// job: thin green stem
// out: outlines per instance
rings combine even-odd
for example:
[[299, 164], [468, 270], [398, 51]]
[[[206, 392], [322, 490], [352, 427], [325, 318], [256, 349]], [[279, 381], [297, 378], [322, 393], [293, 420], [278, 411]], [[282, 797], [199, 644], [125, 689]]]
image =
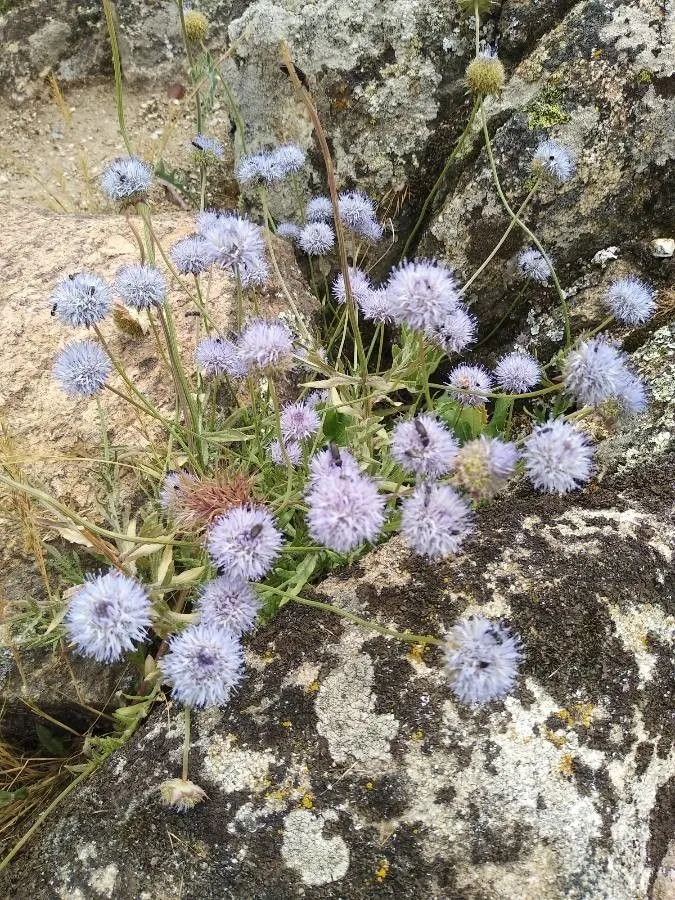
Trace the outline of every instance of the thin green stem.
[[477, 0], [474, 4], [474, 12], [475, 34], [475, 56], [478, 57], [480, 53], [480, 17]]
[[205, 206], [205, 202], [207, 182], [207, 167], [202, 163], [200, 167], [200, 181], [201, 185], [200, 192], [200, 211], [204, 211]]
[[202, 133], [202, 114], [200, 93], [198, 85], [199, 83], [195, 70], [194, 63], [185, 24], [183, 0], [177, 0], [181, 27], [181, 31], [187, 57], [191, 84], [195, 92], [196, 114], [196, 126], [198, 135]]
[[103, 0], [103, 8], [110, 42], [114, 74], [116, 103], [119, 128], [128, 155], [133, 155], [132, 147], [126, 127], [123, 98], [122, 76], [120, 56], [115, 24], [114, 12], [110, 0]]
[[615, 321], [615, 316], [611, 315], [606, 318], [588, 334], [588, 338], [591, 338], [601, 332]]
[[189, 706], [184, 707], [184, 735], [182, 759], [182, 781], [188, 781], [190, 741], [191, 739], [191, 710]]
[[[509, 394], [499, 393], [452, 387], [452, 392], [459, 394], [466, 394], [483, 397], [489, 399], [509, 399], [514, 400], [535, 398], [559, 391], [563, 389], [563, 383], [558, 383], [535, 391], [518, 394]], [[429, 385], [434, 388], [439, 388], [448, 391], [448, 385], [434, 384]]]

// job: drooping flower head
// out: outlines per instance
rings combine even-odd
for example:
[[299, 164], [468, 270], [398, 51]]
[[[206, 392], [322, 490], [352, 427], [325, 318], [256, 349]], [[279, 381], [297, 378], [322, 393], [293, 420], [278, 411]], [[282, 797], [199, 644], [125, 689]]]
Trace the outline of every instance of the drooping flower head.
[[246, 374], [246, 367], [240, 357], [237, 346], [234, 342], [223, 337], [216, 336], [203, 338], [196, 347], [195, 354], [195, 359], [198, 366], [207, 376], [218, 376], [224, 374], [236, 379], [243, 378]]
[[216, 520], [207, 535], [207, 549], [214, 562], [225, 575], [238, 577], [245, 580], [256, 581], [265, 576], [279, 555], [283, 540], [282, 533], [277, 529], [271, 514], [261, 506], [244, 505], [230, 509], [228, 513]]
[[492, 377], [483, 367], [466, 365], [462, 364], [454, 368], [450, 373], [447, 381], [448, 393], [465, 406], [480, 407], [486, 405], [487, 399], [484, 394], [492, 391]]
[[455, 439], [448, 429], [430, 414], [421, 414], [412, 420], [399, 422], [394, 429], [391, 446], [392, 457], [406, 471], [430, 477], [439, 477], [449, 472], [453, 465], [459, 448]]
[[306, 207], [305, 216], [308, 222], [319, 221], [331, 221], [333, 218], [333, 208], [330, 198], [323, 196], [319, 196], [309, 201]]
[[459, 450], [455, 463], [454, 483], [476, 500], [489, 500], [503, 488], [514, 472], [519, 457], [515, 444], [482, 435], [478, 438], [468, 442]]
[[280, 222], [277, 227], [276, 232], [279, 237], [289, 240], [295, 244], [299, 239], [301, 234], [301, 228], [297, 225], [291, 222]]
[[133, 650], [136, 642], [144, 640], [151, 622], [151, 605], [146, 590], [135, 580], [115, 570], [88, 578], [70, 600], [64, 620], [69, 637], [75, 643], [78, 654], [91, 657], [98, 661], [110, 663], [120, 659], [126, 651]]
[[170, 807], [180, 812], [187, 812], [208, 798], [205, 791], [192, 781], [180, 778], [166, 779], [159, 785], [160, 801], [164, 806]]
[[475, 341], [477, 326], [476, 318], [468, 312], [460, 305], [456, 310], [450, 313], [444, 321], [433, 328], [425, 329], [425, 334], [430, 341], [441, 347], [447, 354], [460, 352]]
[[408, 546], [417, 553], [434, 560], [456, 554], [460, 551], [462, 543], [473, 530], [473, 517], [469, 506], [452, 487], [441, 483], [424, 482], [418, 485], [409, 496], [404, 499], [402, 505], [401, 533]]
[[631, 275], [613, 282], [608, 288], [605, 299], [606, 304], [617, 320], [625, 324], [636, 325], [642, 324], [652, 317], [656, 309], [655, 295], [651, 287], [637, 278]]
[[213, 252], [216, 264], [238, 276], [244, 287], [254, 284], [264, 284], [269, 274], [265, 254], [265, 245], [260, 227], [240, 216], [227, 213], [217, 216], [217, 220], [202, 227], [201, 233]]
[[281, 411], [280, 420], [282, 436], [286, 442], [293, 441], [300, 441], [310, 437], [318, 431], [321, 425], [321, 419], [315, 410], [310, 406], [302, 402], [299, 402], [285, 406]]
[[53, 375], [61, 384], [62, 388], [68, 396], [73, 398], [93, 396], [101, 390], [107, 381], [112, 367], [111, 360], [99, 344], [87, 340], [69, 343], [60, 351], [55, 360], [53, 370]]
[[595, 406], [618, 395], [620, 388], [630, 373], [627, 368], [625, 355], [600, 335], [585, 341], [580, 341], [575, 348], [569, 351], [564, 362], [562, 372], [565, 393], [576, 400], [581, 405]]
[[317, 221], [308, 223], [301, 231], [298, 241], [299, 245], [303, 251], [309, 255], [315, 256], [327, 254], [334, 245], [335, 241], [335, 234], [332, 227], [325, 222]]
[[522, 656], [519, 639], [513, 635], [502, 625], [478, 616], [471, 616], [452, 627], [447, 636], [447, 647], [445, 653], [445, 663], [450, 679], [452, 689], [460, 701], [467, 704], [479, 704], [486, 703], [508, 694], [512, 689], [518, 674], [518, 665]]
[[498, 385], [505, 393], [522, 393], [530, 391], [540, 380], [542, 372], [540, 364], [532, 355], [523, 352], [515, 351], [503, 356], [498, 362], [495, 368], [495, 377]]
[[101, 185], [103, 190], [112, 201], [132, 203], [144, 198], [150, 186], [152, 172], [151, 167], [136, 157], [131, 156], [119, 157], [111, 161], [105, 169], [101, 178]]
[[292, 366], [293, 346], [293, 336], [285, 324], [280, 320], [253, 319], [248, 322], [238, 342], [238, 349], [239, 357], [247, 371], [259, 371], [263, 372], [279, 370]]
[[330, 470], [320, 479], [315, 479], [305, 499], [308, 506], [307, 522], [310, 535], [316, 542], [341, 553], [347, 553], [366, 542], [375, 542], [384, 524], [386, 500], [378, 492], [376, 483], [366, 475], [349, 473], [343, 464], [336, 465], [334, 461]]
[[232, 691], [240, 682], [243, 676], [244, 657], [241, 646], [236, 636], [227, 629], [204, 623], [190, 626], [184, 631], [172, 637], [169, 642], [169, 650], [160, 662], [160, 671], [173, 689], [173, 698], [191, 708], [200, 708], [224, 705], [229, 699]]
[[197, 134], [191, 141], [192, 145], [195, 149], [200, 162], [207, 164], [224, 160], [224, 147], [222, 143], [216, 139], [202, 134]]
[[387, 293], [392, 313], [396, 322], [409, 325], [411, 328], [424, 331], [433, 331], [442, 328], [449, 316], [457, 310], [460, 304], [460, 297], [455, 279], [451, 272], [435, 262], [423, 260], [405, 263], [395, 270], [391, 276], [387, 288]]
[[540, 491], [563, 494], [578, 488], [590, 478], [593, 470], [593, 450], [585, 434], [561, 419], [554, 419], [542, 425], [536, 425], [526, 440], [523, 454], [526, 474], [536, 489]]
[[[351, 296], [361, 309], [369, 303], [371, 293], [374, 289], [371, 281], [366, 273], [358, 267], [349, 267], [348, 271]], [[346, 300], [346, 292], [344, 276], [341, 272], [333, 282], [332, 291], [334, 297], [338, 304], [343, 304]]]
[[80, 272], [69, 276], [65, 279], [58, 283], [51, 296], [52, 310], [63, 324], [69, 325], [74, 327], [83, 326], [89, 327], [99, 322], [109, 313], [111, 306], [111, 300], [109, 288], [105, 281], [96, 275], [84, 272]]
[[215, 263], [215, 252], [212, 246], [208, 244], [201, 234], [194, 234], [181, 239], [170, 248], [170, 256], [179, 273], [187, 275], [199, 275]]
[[145, 264], [125, 265], [116, 272], [115, 290], [125, 304], [137, 310], [145, 310], [163, 305], [165, 299], [167, 287], [166, 280], [163, 274], [157, 267]]
[[260, 601], [251, 587], [245, 580], [230, 576], [220, 576], [202, 586], [198, 599], [199, 622], [206, 624], [229, 629], [235, 636], [240, 636], [252, 628], [260, 608]]
[[517, 265], [522, 277], [527, 278], [542, 284], [546, 284], [550, 281], [551, 275], [550, 267], [543, 256], [540, 251], [533, 248], [529, 248], [521, 252], [517, 259]]
[[274, 440], [269, 446], [270, 457], [275, 465], [285, 467], [288, 461], [294, 469], [302, 463], [302, 449], [300, 445], [297, 441], [291, 441], [285, 442], [283, 448], [278, 440]]
[[533, 158], [533, 170], [537, 173], [541, 173], [553, 181], [560, 183], [568, 182], [575, 172], [575, 161], [569, 150], [555, 140], [550, 139], [539, 142]]

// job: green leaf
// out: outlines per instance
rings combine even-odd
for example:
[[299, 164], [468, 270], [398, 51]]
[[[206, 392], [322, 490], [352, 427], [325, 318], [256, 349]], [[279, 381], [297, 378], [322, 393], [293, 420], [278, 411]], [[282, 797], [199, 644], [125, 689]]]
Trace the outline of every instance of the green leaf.
[[209, 442], [220, 443], [241, 442], [253, 440], [253, 435], [246, 434], [236, 429], [226, 428], [218, 431], [206, 434], [205, 437]]
[[0, 807], [6, 806], [18, 800], [24, 799], [28, 794], [28, 790], [25, 786], [14, 791], [0, 790]]
[[42, 749], [46, 751], [50, 756], [57, 757], [66, 757], [68, 752], [63, 743], [52, 731], [42, 724], [36, 723], [35, 726], [38, 740]]
[[346, 429], [352, 420], [348, 416], [334, 408], [329, 408], [325, 414], [323, 424], [323, 432], [328, 441], [338, 444], [340, 446], [344, 444], [346, 440]]
[[508, 437], [506, 433], [506, 429], [513, 403], [512, 399], [501, 398], [496, 400], [492, 417], [486, 429], [486, 433], [494, 437], [501, 435]]

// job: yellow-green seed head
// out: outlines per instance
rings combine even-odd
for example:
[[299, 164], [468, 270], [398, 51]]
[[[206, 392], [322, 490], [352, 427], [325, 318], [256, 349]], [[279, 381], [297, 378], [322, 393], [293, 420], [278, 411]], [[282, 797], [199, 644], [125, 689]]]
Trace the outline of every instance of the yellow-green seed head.
[[475, 8], [477, 6], [479, 14], [488, 12], [493, 4], [493, 0], [457, 0], [458, 5], [463, 12], [473, 15]]
[[185, 12], [184, 18], [186, 35], [189, 41], [196, 42], [203, 41], [206, 37], [208, 30], [209, 24], [208, 20], [204, 14], [197, 11], [192, 10]]
[[469, 89], [473, 94], [484, 95], [497, 94], [503, 89], [505, 81], [505, 71], [502, 63], [498, 58], [481, 54], [471, 61], [466, 71], [466, 78]]

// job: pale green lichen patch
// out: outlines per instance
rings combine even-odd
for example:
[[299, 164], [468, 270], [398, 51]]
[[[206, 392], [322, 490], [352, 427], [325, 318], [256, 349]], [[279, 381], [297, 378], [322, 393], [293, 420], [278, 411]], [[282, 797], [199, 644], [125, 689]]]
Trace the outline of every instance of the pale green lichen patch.
[[296, 871], [306, 885], [323, 885], [342, 879], [348, 871], [350, 859], [350, 852], [344, 840], [337, 835], [326, 838], [323, 834], [324, 825], [333, 822], [339, 818], [334, 810], [328, 810], [318, 816], [307, 810], [293, 810], [285, 819], [281, 849], [281, 856], [287, 866]]

